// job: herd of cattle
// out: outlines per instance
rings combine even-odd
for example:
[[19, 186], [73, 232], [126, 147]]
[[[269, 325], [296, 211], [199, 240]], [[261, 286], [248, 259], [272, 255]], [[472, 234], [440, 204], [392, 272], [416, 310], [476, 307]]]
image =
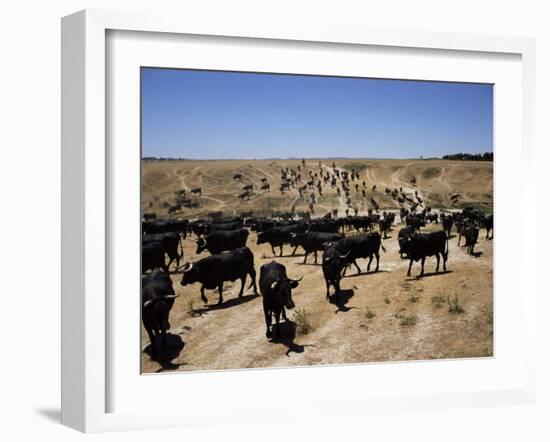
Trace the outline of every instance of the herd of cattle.
[[[312, 253], [316, 264], [320, 253], [327, 300], [332, 286], [337, 297], [340, 292], [340, 281], [351, 264], [361, 273], [357, 260], [361, 258], [368, 259], [366, 272], [370, 271], [372, 260], [376, 258], [375, 272], [379, 270], [380, 250], [387, 252], [382, 242], [395, 224], [397, 215], [405, 225], [398, 232], [399, 254], [409, 260], [408, 277], [413, 263], [421, 261], [420, 277], [424, 274], [425, 258], [435, 256], [437, 273], [442, 259], [444, 272], [447, 268], [448, 244], [452, 228], [456, 228], [459, 246], [463, 236], [468, 253], [473, 255], [480, 228], [486, 229], [486, 239], [492, 238], [493, 216], [474, 208], [466, 208], [459, 212], [435, 213], [428, 207], [419, 212], [415, 208], [406, 209], [402, 207], [398, 213], [388, 211], [381, 214], [370, 211], [368, 215], [338, 217], [337, 211], [331, 211], [321, 219], [299, 218], [293, 213], [267, 217], [254, 217], [252, 213], [243, 213], [239, 216], [224, 217], [219, 214], [203, 219], [170, 219], [160, 220], [151, 215], [142, 221], [142, 320], [150, 339], [153, 354], [158, 351], [154, 344], [156, 335], [162, 335], [161, 344], [166, 344], [166, 332], [170, 328], [169, 315], [176, 296], [170, 276], [172, 268], [182, 272], [181, 285], [199, 284], [202, 302], [208, 303], [204, 289], [219, 290], [218, 304], [223, 303], [223, 282], [241, 280], [239, 298], [243, 295], [246, 279], [250, 278], [250, 287], [257, 294], [254, 254], [246, 245], [251, 231], [257, 233], [257, 245], [268, 244], [275, 258], [277, 247], [282, 257], [284, 245], [292, 248], [291, 256], [301, 247], [304, 252], [304, 264]], [[285, 309], [293, 309], [292, 291], [298, 286], [300, 279], [292, 279], [287, 275], [285, 266], [276, 261], [261, 266], [258, 284], [262, 296], [267, 338], [278, 334], [280, 317], [286, 320]], [[196, 241], [196, 255], [207, 251], [210, 255], [198, 260], [185, 262], [183, 254], [183, 241]], [[427, 223], [440, 224], [443, 229], [425, 233], [421, 230]], [[271, 327], [272, 316], [278, 326]]]
[[[365, 180], [361, 180], [359, 172], [353, 168], [350, 171], [336, 167], [334, 161], [331, 168], [324, 166], [320, 160], [315, 167], [307, 169], [305, 158], [294, 168], [289, 166], [280, 169], [279, 193], [284, 194], [293, 190], [297, 190], [300, 198], [307, 205], [308, 211], [297, 213], [293, 202], [291, 214], [307, 218], [316, 213], [316, 207], [320, 202], [324, 189], [328, 187], [336, 191], [337, 199], [341, 198], [345, 205], [344, 211], [346, 216], [353, 214], [358, 215], [360, 208], [368, 202], [377, 213], [380, 207], [379, 203], [371, 196], [367, 192], [377, 193], [377, 186], [373, 185], [370, 191]], [[163, 207], [168, 210], [169, 215], [178, 215], [185, 209], [196, 209], [200, 207], [200, 200], [196, 198], [203, 195], [202, 187], [195, 187], [188, 190], [182, 189], [174, 191], [175, 199], [174, 203], [163, 201]], [[259, 183], [254, 183], [242, 173], [234, 173], [231, 180], [239, 184], [236, 196], [241, 203], [248, 202], [255, 193], [255, 189], [259, 189], [261, 193], [271, 192], [271, 184], [266, 177], [261, 178]], [[408, 192], [401, 187], [393, 189], [386, 187], [384, 193], [401, 206], [408, 204], [413, 212], [419, 207], [423, 207], [423, 200], [416, 189], [414, 192]], [[459, 194], [453, 194], [450, 200], [451, 204], [457, 204]], [[415, 187], [417, 180], [413, 175], [409, 182]], [[149, 202], [151, 208], [154, 202]], [[147, 218], [149, 214], [145, 214]]]

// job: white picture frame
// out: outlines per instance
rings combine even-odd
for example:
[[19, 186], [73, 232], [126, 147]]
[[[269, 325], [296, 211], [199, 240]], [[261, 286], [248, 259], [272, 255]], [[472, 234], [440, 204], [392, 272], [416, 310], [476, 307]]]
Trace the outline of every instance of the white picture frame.
[[[368, 45], [382, 48], [429, 49], [473, 52], [482, 56], [486, 53], [514, 54], [521, 57], [522, 93], [521, 148], [516, 149], [521, 158], [525, 178], [521, 191], [522, 205], [536, 207], [536, 194], [526, 190], [535, 188], [535, 177], [528, 174], [534, 163], [535, 41], [527, 38], [351, 28], [343, 26], [310, 25], [299, 27], [279, 24], [271, 28], [244, 22], [217, 23], [192, 19], [95, 10], [87, 10], [63, 18], [62, 25], [62, 338], [62, 423], [78, 430], [88, 432], [207, 424], [210, 420], [200, 414], [190, 415], [175, 409], [126, 412], [108, 412], [108, 393], [112, 387], [107, 376], [110, 355], [107, 334], [110, 314], [107, 299], [109, 257], [107, 251], [109, 232], [107, 228], [109, 195], [106, 121], [108, 117], [106, 73], [107, 54], [106, 35], [108, 31], [137, 31], [170, 34], [266, 39], [287, 42], [336, 43], [342, 45]], [[481, 389], [460, 393], [432, 393], [421, 395], [391, 395], [374, 398], [338, 398], [338, 414], [366, 414], [375, 410], [391, 412], [415, 409], [447, 408], [534, 403], [536, 390], [534, 338], [526, 343], [523, 363], [525, 369], [521, 385], [508, 388], [485, 391]], [[284, 410], [268, 415], [258, 412], [237, 419], [228, 409], [218, 422], [251, 421], [333, 415], [332, 399], [312, 401], [312, 407]], [[527, 266], [522, 266], [521, 321], [526, 337], [535, 335], [536, 295], [535, 279]], [[522, 246], [522, 257], [534, 251], [535, 243]], [[237, 409], [254, 409], [252, 403], [242, 403]], [[263, 376], [281, 376], [276, 370]]]

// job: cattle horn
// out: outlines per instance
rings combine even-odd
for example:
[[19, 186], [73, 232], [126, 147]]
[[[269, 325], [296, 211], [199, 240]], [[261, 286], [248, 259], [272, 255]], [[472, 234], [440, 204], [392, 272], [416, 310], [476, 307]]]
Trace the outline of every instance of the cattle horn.
[[296, 279], [292, 279], [291, 281], [298, 283], [303, 279], [303, 274], [300, 278]]
[[186, 272], [191, 270], [193, 266], [193, 264], [191, 263], [186, 263], [183, 267], [183, 272]]
[[142, 305], [145, 307], [152, 304], [153, 302], [157, 300], [168, 299], [174, 299], [180, 296], [179, 294], [175, 294], [173, 295], [168, 295], [157, 297], [153, 297], [153, 299], [148, 300]]
[[270, 287], [271, 287], [272, 290], [275, 290], [277, 286], [279, 281], [277, 280], [273, 282]]
[[340, 255], [340, 259], [344, 259], [343, 260], [347, 259], [351, 252], [352, 251], [348, 251], [345, 255]]

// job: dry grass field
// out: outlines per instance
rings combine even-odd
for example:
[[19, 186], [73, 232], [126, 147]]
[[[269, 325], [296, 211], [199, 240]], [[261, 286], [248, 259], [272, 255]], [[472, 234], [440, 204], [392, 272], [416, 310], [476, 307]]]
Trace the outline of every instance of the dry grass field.
[[[454, 229], [449, 244], [448, 273], [435, 273], [435, 258], [426, 258], [426, 275], [419, 279], [420, 263], [413, 264], [412, 277], [406, 277], [408, 260], [399, 259], [397, 233], [402, 226], [397, 216], [397, 223], [383, 242], [386, 252], [381, 252], [379, 273], [366, 273], [366, 260], [358, 260], [363, 272], [359, 276], [351, 266], [342, 282], [340, 298], [325, 299], [325, 287], [320, 264], [314, 265], [312, 255], [304, 266], [302, 250], [290, 257], [291, 247], [285, 246], [283, 257], [273, 258], [269, 244], [256, 245], [256, 233], [250, 233], [247, 244], [254, 254], [257, 274], [262, 264], [276, 260], [285, 265], [290, 278], [304, 277], [299, 286], [292, 292], [296, 308], [287, 313], [290, 322], [283, 325], [281, 339], [266, 340], [261, 297], [253, 295], [250, 288], [240, 300], [237, 295], [241, 282], [224, 284], [224, 304], [217, 306], [217, 291], [206, 291], [210, 304], [204, 305], [200, 298], [200, 285], [180, 286], [181, 273], [175, 270], [171, 275], [178, 297], [170, 314], [169, 348], [155, 360], [150, 359], [148, 336], [142, 326], [142, 372], [149, 373], [170, 370], [209, 370], [260, 367], [295, 366], [489, 356], [493, 355], [493, 240], [485, 240], [485, 229], [481, 230], [475, 249], [477, 257], [467, 255], [465, 248], [457, 246], [458, 237]], [[296, 211], [307, 211], [307, 204], [295, 188], [281, 195], [279, 188], [281, 168], [298, 166], [299, 160], [228, 160], [224, 161], [143, 161], [142, 166], [142, 210], [163, 217], [200, 218], [213, 211], [223, 211], [225, 216], [253, 210], [256, 215], [267, 215], [274, 211], [288, 211], [294, 205]], [[477, 162], [434, 160], [347, 160], [335, 160], [337, 168], [359, 171], [361, 190], [363, 179], [367, 182], [366, 198], [352, 187], [350, 198], [360, 214], [365, 214], [372, 197], [380, 206], [380, 210], [397, 210], [399, 204], [384, 192], [386, 187], [415, 192], [435, 211], [460, 209], [470, 205], [492, 212], [493, 188], [492, 162]], [[341, 217], [347, 204], [326, 184], [316, 203], [314, 216], [321, 216], [333, 209], [338, 209]], [[202, 187], [202, 196], [193, 197], [200, 207], [168, 215], [168, 210], [175, 202], [175, 191]], [[207, 251], [197, 256], [195, 236], [183, 240], [184, 263], [208, 256]], [[254, 193], [249, 201], [240, 201], [237, 196], [245, 184], [254, 184]], [[309, 159], [302, 177], [319, 170], [319, 160]], [[262, 177], [272, 185], [269, 193], [258, 189]], [[321, 168], [331, 168], [332, 160], [323, 159]], [[441, 224], [431, 224], [424, 231], [441, 229]], [[231, 179], [236, 172], [243, 175], [242, 182]], [[452, 194], [459, 194], [457, 203], [451, 203]], [[411, 185], [411, 176], [417, 177], [416, 188]], [[451, 309], [455, 302], [462, 308]]]
[[[203, 160], [199, 161], [142, 161], [142, 208], [144, 212], [156, 212], [159, 216], [168, 217], [168, 207], [175, 204], [175, 191], [184, 189], [188, 191], [196, 187], [202, 187], [203, 197], [194, 199], [201, 205], [198, 209], [184, 209], [178, 216], [192, 218], [204, 216], [211, 211], [222, 211], [226, 214], [238, 214], [243, 211], [253, 210], [258, 215], [268, 215], [274, 210], [289, 210], [294, 202], [297, 211], [307, 210], [307, 202], [299, 198], [298, 190], [294, 189], [282, 195], [279, 191], [280, 170], [286, 167], [297, 168], [299, 160]], [[353, 168], [360, 173], [360, 180], [367, 182], [368, 191], [366, 199], [352, 189], [352, 201], [362, 211], [366, 211], [371, 197], [379, 203], [381, 208], [399, 208], [399, 204], [384, 192], [385, 188], [402, 188], [412, 190], [410, 180], [414, 175], [417, 180], [417, 188], [427, 204], [435, 208], [459, 208], [473, 204], [488, 208], [492, 207], [493, 185], [492, 162], [474, 162], [438, 160], [351, 160], [334, 160], [337, 167], [349, 170]], [[326, 185], [316, 207], [318, 217], [331, 209], [344, 207], [335, 190]], [[254, 184], [254, 194], [249, 201], [240, 202], [238, 195], [245, 184]], [[306, 172], [301, 175], [304, 181], [308, 176], [308, 171], [318, 172], [319, 160], [307, 160]], [[259, 191], [260, 179], [265, 177], [271, 185], [271, 192]], [[450, 196], [456, 192], [460, 193], [457, 205], [451, 205]], [[323, 159], [321, 164], [325, 170], [331, 168], [333, 160]], [[232, 179], [234, 174], [242, 174], [243, 180], [238, 182]], [[377, 186], [377, 192], [371, 191], [373, 185]]]

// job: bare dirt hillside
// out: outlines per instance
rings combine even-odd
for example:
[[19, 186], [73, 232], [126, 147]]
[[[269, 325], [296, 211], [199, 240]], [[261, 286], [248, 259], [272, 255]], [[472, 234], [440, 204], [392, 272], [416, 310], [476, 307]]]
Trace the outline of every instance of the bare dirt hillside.
[[[297, 187], [281, 195], [279, 190], [281, 169], [288, 167], [296, 169], [300, 160], [225, 160], [221, 161], [143, 161], [142, 166], [142, 208], [144, 212], [155, 212], [160, 216], [168, 216], [169, 207], [175, 205], [175, 191], [202, 187], [202, 196], [191, 199], [199, 204], [199, 209], [185, 209], [172, 216], [195, 217], [203, 216], [212, 211], [222, 211], [226, 214], [237, 214], [243, 211], [253, 210], [258, 214], [268, 214], [275, 210], [289, 210], [293, 203], [297, 211], [307, 211], [307, 198], [300, 198]], [[361, 184], [358, 193], [353, 187], [350, 195], [353, 206], [364, 212], [369, 207], [371, 197], [383, 208], [398, 208], [400, 204], [385, 193], [385, 188], [402, 188], [409, 191], [417, 190], [422, 196], [427, 205], [440, 208], [460, 208], [471, 204], [490, 209], [492, 205], [493, 174], [491, 162], [477, 162], [434, 160], [334, 160], [338, 169], [350, 170], [355, 169], [361, 177], [355, 183]], [[342, 200], [330, 186], [324, 186], [315, 208], [316, 214], [321, 215], [334, 208], [346, 208]], [[309, 171], [319, 172], [319, 160], [308, 160], [301, 180], [307, 181]], [[241, 201], [238, 197], [246, 183], [254, 185], [254, 193], [249, 201]], [[260, 190], [261, 178], [266, 178], [271, 187], [269, 192]], [[321, 164], [324, 170], [331, 170], [333, 160], [322, 159]], [[362, 181], [366, 181], [366, 197], [362, 195]], [[456, 204], [451, 202], [451, 195], [459, 193]], [[242, 174], [242, 180], [232, 180], [234, 174]], [[412, 188], [410, 180], [416, 178], [416, 187]], [[372, 185], [376, 185], [376, 191], [372, 191]]]
[[[413, 277], [406, 277], [408, 261], [399, 259], [397, 233], [401, 225], [397, 223], [383, 244], [387, 251], [381, 253], [379, 273], [366, 273], [366, 260], [358, 260], [363, 272], [359, 276], [352, 267], [343, 281], [340, 298], [325, 299], [325, 288], [320, 265], [313, 264], [313, 256], [304, 266], [301, 248], [295, 256], [289, 256], [291, 248], [286, 245], [283, 257], [273, 257], [269, 244], [256, 245], [256, 233], [251, 233], [247, 244], [254, 254], [257, 273], [262, 264], [276, 260], [284, 264], [290, 277], [304, 277], [293, 296], [297, 308], [287, 314], [291, 322], [282, 325], [282, 339], [266, 340], [261, 298], [248, 289], [242, 299], [237, 298], [240, 282], [225, 284], [224, 303], [217, 307], [218, 291], [206, 291], [210, 304], [204, 305], [200, 298], [199, 285], [180, 286], [181, 274], [175, 270], [171, 275], [178, 296], [170, 316], [169, 348], [156, 360], [151, 360], [148, 337], [142, 327], [142, 371], [148, 373], [170, 370], [206, 370], [236, 368], [289, 366], [466, 357], [484, 357], [493, 355], [493, 240], [485, 240], [485, 230], [481, 230], [475, 256], [467, 255], [465, 248], [457, 246], [458, 237], [454, 229], [449, 244], [448, 273], [435, 273], [435, 258], [426, 259], [426, 277], [416, 279], [421, 264], [413, 263]], [[143, 210], [166, 216], [164, 202], [171, 204], [176, 190], [202, 186], [203, 197], [196, 197], [201, 207], [174, 215], [195, 218], [215, 210], [230, 214], [250, 210], [258, 211], [287, 210], [294, 202], [297, 210], [303, 210], [297, 189], [281, 195], [278, 186], [281, 167], [297, 167], [298, 161], [263, 161], [172, 161], [143, 163]], [[492, 163], [478, 163], [445, 161], [365, 160], [336, 160], [338, 168], [359, 170], [361, 180], [367, 180], [369, 190], [365, 201], [352, 192], [353, 203], [367, 210], [371, 196], [384, 208], [397, 208], [398, 204], [384, 193], [384, 187], [413, 189], [409, 180], [415, 175], [418, 193], [437, 211], [472, 204], [491, 210], [492, 204]], [[249, 202], [240, 203], [236, 196], [244, 184], [258, 184], [263, 176], [273, 185], [270, 193], [256, 192]], [[342, 208], [342, 202], [328, 185], [324, 197], [316, 206], [319, 216], [333, 208]], [[196, 255], [195, 237], [183, 241], [185, 263], [206, 257], [208, 252]], [[295, 316], [296, 309], [305, 310], [311, 330], [306, 334], [299, 334], [296, 329], [304, 323]], [[455, 297], [463, 313], [453, 313], [448, 310]], [[313, 170], [319, 167], [317, 160], [309, 160], [306, 168]], [[234, 182], [231, 177], [236, 173], [243, 173], [243, 182]], [[450, 195], [460, 194], [458, 204], [450, 203]], [[323, 160], [320, 167], [332, 167], [332, 160]], [[433, 224], [423, 230], [439, 230], [441, 225]], [[378, 191], [370, 190], [375, 183]]]

